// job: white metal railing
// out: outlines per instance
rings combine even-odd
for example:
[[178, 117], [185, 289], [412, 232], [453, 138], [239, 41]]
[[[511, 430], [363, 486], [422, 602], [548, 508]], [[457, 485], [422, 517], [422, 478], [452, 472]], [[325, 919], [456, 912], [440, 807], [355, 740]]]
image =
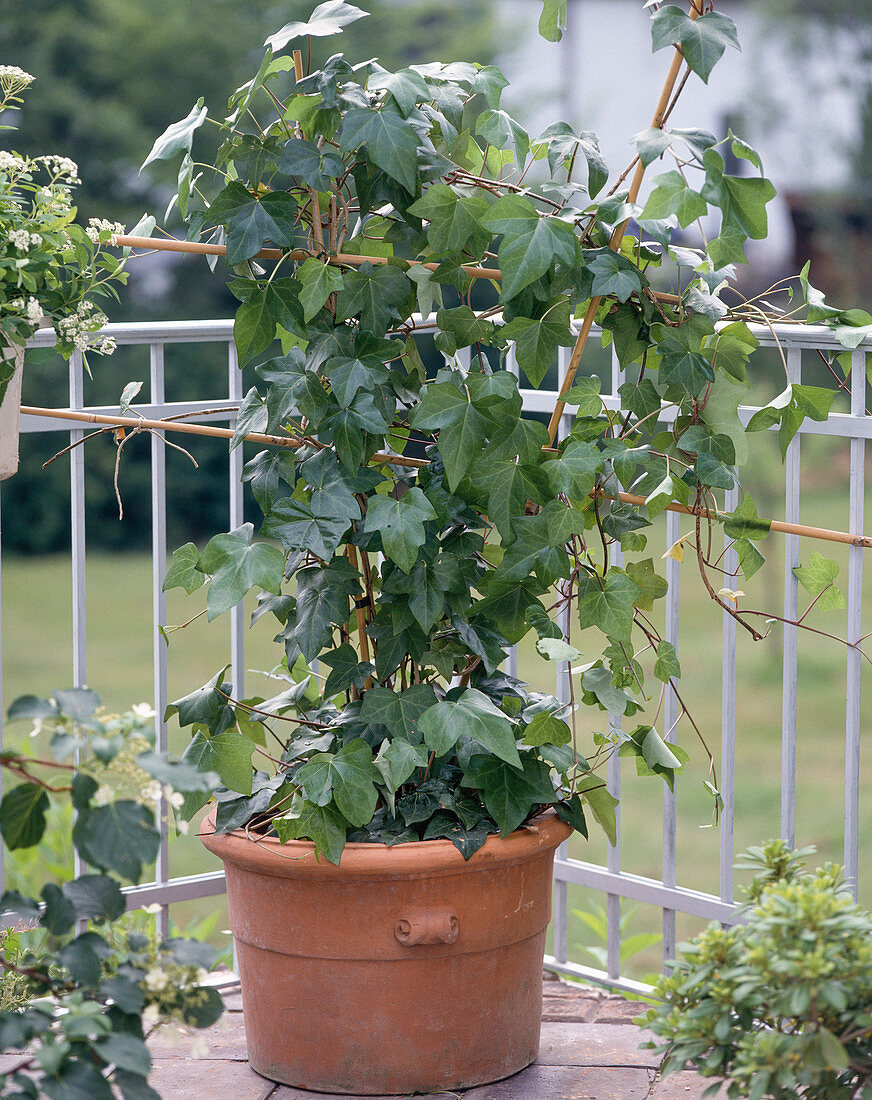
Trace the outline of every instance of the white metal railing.
[[[564, 973], [638, 990], [639, 985], [620, 976], [620, 899], [631, 899], [661, 908], [664, 961], [674, 956], [677, 913], [726, 922], [737, 919], [733, 893], [736, 705], [736, 621], [724, 612], [722, 632], [720, 788], [724, 804], [720, 828], [720, 880], [718, 894], [703, 893], [679, 884], [676, 850], [676, 795], [664, 788], [662, 818], [662, 878], [644, 878], [622, 869], [620, 843], [609, 849], [605, 866], [570, 858], [564, 844], [555, 863], [554, 948], [547, 964]], [[156, 419], [186, 414], [186, 420], [234, 422], [234, 411], [242, 397], [242, 376], [236, 361], [231, 320], [107, 325], [106, 331], [121, 345], [147, 345], [150, 358], [150, 401], [135, 407], [145, 418]], [[850, 533], [863, 533], [865, 442], [872, 437], [872, 419], [865, 411], [866, 385], [853, 386], [850, 412], [834, 412], [825, 422], [806, 421], [787, 451], [785, 475], [785, 519], [799, 521], [801, 436], [822, 435], [850, 440], [849, 503]], [[167, 623], [162, 584], [166, 568], [166, 491], [164, 446], [156, 436], [151, 442], [152, 482], [152, 534], [153, 674], [158, 748], [166, 749], [168, 735], [162, 718], [167, 702], [166, 650], [157, 628]], [[226, 396], [168, 403], [164, 385], [164, 350], [167, 345], [189, 342], [214, 343], [226, 348]], [[848, 647], [846, 672], [844, 858], [847, 877], [855, 881], [858, 873], [861, 715], [860, 708], [861, 656]], [[85, 583], [84, 448], [78, 447], [70, 454], [73, 617], [72, 621], [73, 683], [81, 686], [87, 682]], [[784, 626], [782, 681], [781, 833], [792, 844], [795, 830], [798, 652], [796, 627]], [[592, 888], [607, 895], [607, 971], [595, 971], [568, 958], [567, 908], [570, 883]], [[169, 904], [224, 893], [222, 872], [171, 878], [167, 829], [164, 825], [154, 882], [126, 890], [129, 908], [160, 902], [159, 932], [167, 932]], [[792, 381], [802, 379], [803, 352], [842, 350], [828, 328], [786, 326], [753, 329], [762, 346], [781, 345]], [[848, 549], [847, 614], [848, 642], [862, 638], [863, 548], [854, 545]], [[799, 563], [799, 537], [786, 535], [784, 559], [784, 618], [796, 619], [799, 585], [792, 568]], [[241, 607], [230, 613], [233, 692], [244, 695], [245, 626]], [[666, 571], [670, 586], [665, 609], [665, 637], [677, 646], [679, 627], [678, 562], [667, 558]], [[228, 487], [231, 528], [242, 523], [241, 448], [229, 454]], [[70, 359], [69, 410], [83, 411], [83, 364], [80, 354]], [[552, 412], [556, 391], [521, 390], [527, 412]], [[62, 421], [22, 415], [23, 448], [29, 434], [57, 430]], [[865, 355], [872, 345], [869, 337], [852, 354], [852, 379], [865, 379]], [[610, 392], [603, 397], [608, 407], [616, 407], [623, 374], [613, 360]], [[679, 516], [667, 512], [664, 550], [679, 538]], [[671, 730], [678, 712], [676, 697], [667, 691], [663, 727]], [[614, 756], [608, 769], [612, 793], [620, 794], [620, 761]], [[556, 693], [566, 699], [568, 666], [558, 670]], [[43, 329], [31, 341], [34, 346], [51, 347], [54, 333]], [[568, 366], [569, 349], [559, 349], [558, 387]], [[67, 421], [70, 443], [81, 438], [85, 429], [73, 420]], [[734, 567], [735, 557], [726, 539], [726, 568]], [[740, 406], [739, 415], [746, 422], [757, 409]], [[560, 429], [565, 433], [571, 424], [572, 412], [565, 412]], [[737, 493], [727, 493], [726, 508], [736, 507]], [[91, 407], [89, 412], [114, 413], [114, 407]], [[510, 667], [516, 668], [517, 653], [511, 654]], [[0, 861], [0, 892], [4, 869]]]

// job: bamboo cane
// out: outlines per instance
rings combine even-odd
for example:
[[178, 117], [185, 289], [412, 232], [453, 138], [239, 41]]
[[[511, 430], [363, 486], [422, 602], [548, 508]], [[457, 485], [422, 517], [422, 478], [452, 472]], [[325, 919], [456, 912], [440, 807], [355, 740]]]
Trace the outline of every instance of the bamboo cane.
[[[596, 312], [603, 300], [600, 296], [591, 299], [564, 378], [548, 427], [550, 442], [554, 442], [565, 405], [562, 396], [571, 387], [592, 326]], [[650, 127], [660, 129], [684, 58], [680, 49], [677, 46]], [[636, 202], [646, 169], [640, 159], [635, 171], [628, 194], [628, 202]], [[619, 247], [628, 224], [627, 219], [613, 231], [609, 246], [615, 251]], [[690, 19], [697, 20], [700, 13], [695, 3], [691, 0]]]
[[[233, 430], [219, 427], [173, 421], [165, 421], [80, 412], [74, 410], [21, 406], [21, 414], [118, 427], [170, 431], [229, 439], [235, 435]], [[776, 520], [771, 520], [770, 531], [867, 548], [872, 548], [872, 537]], [[295, 436], [276, 436], [252, 432], [243, 437], [247, 441], [296, 449], [304, 445], [304, 441]], [[378, 452], [371, 457], [373, 461], [413, 468], [420, 468], [427, 465], [429, 460]], [[715, 520], [723, 520], [723, 514], [705, 509], [697, 511], [679, 503], [671, 502], [665, 510]], [[618, 496], [622, 502], [638, 505], [645, 505], [645, 497], [622, 492]]]

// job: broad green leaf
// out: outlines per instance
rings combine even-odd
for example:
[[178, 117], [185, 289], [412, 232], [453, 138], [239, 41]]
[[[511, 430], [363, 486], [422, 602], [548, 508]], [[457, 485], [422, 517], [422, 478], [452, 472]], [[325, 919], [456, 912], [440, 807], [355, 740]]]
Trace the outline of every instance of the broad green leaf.
[[542, 504], [546, 501], [549, 488], [548, 479], [540, 468], [533, 466], [523, 466], [517, 463], [506, 460], [487, 464], [477, 471], [477, 483], [488, 495], [487, 514], [505, 540], [509, 540], [514, 536], [513, 519], [524, 517], [527, 501]]
[[491, 145], [500, 150], [505, 149], [510, 141], [514, 144], [516, 166], [519, 171], [523, 171], [530, 149], [530, 139], [528, 134], [507, 112], [497, 109], [490, 109], [482, 112], [476, 122], [476, 133]]
[[415, 194], [417, 183], [417, 154], [419, 139], [415, 130], [401, 116], [384, 109], [358, 108], [350, 109], [344, 116], [340, 138], [340, 148], [345, 152], [353, 151], [365, 144], [371, 161], [389, 176], [397, 181], [411, 194]]
[[[92, 1043], [92, 1047], [105, 1064], [114, 1064], [118, 1068], [144, 1079], [149, 1073], [152, 1065], [151, 1056], [144, 1040], [138, 1038], [134, 1035], [121, 1032], [114, 1032]], [[124, 1100], [129, 1100], [123, 1087]]]
[[279, 595], [284, 574], [284, 555], [275, 547], [267, 543], [252, 543], [253, 528], [249, 523], [234, 531], [214, 536], [200, 555], [197, 567], [201, 572], [212, 575], [207, 600], [207, 616], [210, 621], [237, 604], [252, 587], [257, 586]]
[[571, 225], [552, 217], [541, 217], [531, 200], [510, 193], [499, 199], [479, 221], [482, 225], [503, 237], [498, 253], [502, 275], [501, 300], [507, 301], [548, 271], [556, 259], [570, 265], [574, 263], [577, 249], [577, 242]]
[[572, 739], [572, 733], [566, 722], [546, 712], [541, 712], [533, 717], [524, 730], [523, 741], [525, 745], [540, 747], [546, 744], [550, 744], [559, 746], [571, 743]]
[[427, 102], [431, 96], [427, 83], [419, 73], [407, 68], [394, 73], [375, 67], [375, 71], [370, 76], [367, 84], [368, 90], [385, 90], [389, 92], [404, 116], [409, 116], [417, 102]]
[[298, 285], [294, 279], [276, 279], [254, 289], [238, 309], [234, 323], [234, 339], [241, 363], [245, 363], [265, 349], [276, 337], [277, 326], [299, 335], [303, 319], [302, 308], [297, 297]]
[[274, 247], [292, 247], [296, 239], [296, 224], [297, 204], [291, 195], [281, 191], [269, 192], [261, 197], [253, 195], [240, 181], [234, 179], [219, 193], [209, 210], [209, 218], [227, 227], [227, 263], [232, 266], [253, 257], [269, 240]]
[[474, 689], [467, 689], [455, 702], [441, 702], [430, 708], [420, 717], [419, 726], [426, 744], [440, 757], [451, 750], [461, 736], [465, 735], [479, 742], [501, 760], [516, 767], [521, 766], [513, 727], [505, 715], [482, 693]]
[[680, 45], [683, 56], [689, 67], [707, 83], [711, 71], [728, 46], [740, 50], [736, 27], [732, 19], [718, 12], [709, 12], [694, 20], [679, 7], [670, 5], [660, 8], [655, 14], [652, 21], [652, 47], [655, 52], [672, 44]]
[[594, 296], [602, 297], [614, 294], [620, 302], [625, 302], [634, 293], [641, 291], [647, 281], [635, 264], [625, 257], [609, 249], [605, 249], [590, 262], [589, 269], [594, 275], [592, 290]]
[[429, 750], [422, 745], [413, 745], [399, 737], [388, 743], [384, 743], [378, 757], [387, 762], [389, 768], [392, 788], [395, 791], [408, 780], [417, 768], [425, 768], [429, 758]]
[[664, 640], [657, 645], [654, 674], [662, 682], [667, 683], [672, 677], [680, 678], [681, 674], [680, 665], [674, 646], [671, 642]]
[[126, 906], [124, 897], [116, 881], [102, 875], [87, 874], [63, 884], [61, 891], [64, 898], [74, 909], [74, 918], [107, 920], [114, 921], [125, 912]]
[[295, 811], [293, 815], [275, 820], [273, 824], [282, 843], [286, 843], [289, 839], [305, 839], [314, 843], [317, 851], [330, 862], [338, 865], [346, 841], [347, 824], [333, 804], [322, 807], [304, 801]]
[[846, 606], [844, 595], [834, 582], [839, 572], [839, 565], [833, 560], [825, 557], [816, 551], [811, 551], [807, 565], [794, 567], [793, 572], [800, 584], [813, 598], [820, 597], [816, 600], [815, 607], [824, 610], [842, 609]]
[[578, 791], [582, 794], [584, 802], [589, 805], [596, 819], [603, 829], [611, 845], [617, 844], [617, 829], [615, 808], [618, 804], [618, 799], [614, 798], [608, 790], [604, 780], [594, 774], [582, 778], [578, 784]]
[[562, 636], [547, 636], [539, 639], [536, 644], [537, 651], [549, 661], [576, 661], [582, 656], [582, 652], [563, 640]]
[[518, 767], [513, 767], [491, 756], [473, 756], [463, 776], [462, 784], [479, 790], [488, 812], [499, 827], [501, 836], [505, 837], [518, 828], [536, 806], [554, 804], [556, 798], [548, 766], [528, 752]]
[[549, 478], [553, 492], [564, 494], [573, 500], [580, 501], [585, 499], [594, 488], [597, 472], [603, 467], [604, 454], [591, 443], [572, 439], [567, 445], [562, 455], [545, 465], [544, 469]]
[[169, 126], [155, 142], [150, 152], [140, 168], [140, 172], [149, 164], [157, 160], [170, 158], [178, 152], [184, 151], [190, 153], [194, 133], [203, 124], [206, 119], [208, 112], [204, 105], [204, 101], [201, 97], [195, 104], [186, 118]]
[[737, 540], [743, 538], [757, 541], [766, 537], [769, 533], [771, 526], [771, 520], [761, 518], [750, 495], [746, 492], [734, 512], [725, 514], [724, 530], [727, 536]]
[[746, 538], [740, 538], [734, 542], [733, 547], [737, 554], [740, 568], [745, 579], [750, 579], [762, 566], [765, 562], [765, 556]]
[[38, 843], [45, 831], [46, 813], [49, 807], [49, 799], [44, 789], [36, 784], [24, 783], [13, 788], [6, 793], [0, 803], [0, 832], [6, 845], [10, 850], [31, 847]]
[[327, 0], [316, 7], [306, 22], [294, 21], [288, 23], [277, 32], [266, 39], [264, 45], [271, 48], [274, 53], [278, 53], [293, 39], [309, 36], [314, 37], [328, 37], [342, 32], [343, 27], [367, 15], [367, 12], [341, 0]]
[[595, 625], [608, 636], [616, 641], [630, 644], [635, 602], [641, 594], [641, 588], [619, 567], [611, 567], [604, 579], [584, 573], [580, 575], [578, 587], [578, 606], [579, 624], [582, 629]]
[[427, 236], [431, 247], [436, 253], [457, 252], [468, 249], [476, 253], [486, 247], [491, 235], [479, 225], [479, 219], [488, 211], [490, 202], [479, 192], [466, 193], [455, 191], [446, 184], [438, 182], [431, 185], [420, 199], [409, 207], [409, 212], [429, 222]]
[[325, 654], [320, 658], [331, 670], [324, 684], [323, 693], [325, 698], [346, 690], [353, 685], [361, 689], [367, 677], [375, 670], [369, 662], [361, 662], [353, 646], [346, 642], [337, 649]]
[[598, 663], [582, 673], [582, 686], [584, 691], [594, 695], [598, 701], [608, 713], [619, 716], [623, 716], [634, 702], [631, 696], [622, 688], [616, 687], [612, 682], [612, 674], [609, 668]]
[[143, 869], [154, 861], [160, 846], [160, 838], [151, 811], [141, 804], [128, 799], [116, 799], [109, 803], [80, 816], [73, 830], [73, 837], [77, 848], [88, 862], [107, 871], [113, 871], [132, 882], [138, 882]]
[[747, 432], [764, 430], [780, 422], [779, 440], [782, 456], [786, 454], [787, 448], [806, 417], [818, 421], [826, 421], [836, 393], [832, 390], [792, 383], [784, 391], [753, 415], [747, 426]]
[[630, 139], [635, 146], [643, 166], [647, 167], [666, 152], [672, 143], [672, 135], [658, 127], [653, 127], [638, 133]]
[[298, 578], [298, 591], [296, 604], [297, 620], [294, 636], [306, 662], [317, 658], [321, 649], [331, 641], [333, 626], [345, 625], [349, 617], [347, 593], [343, 586], [331, 584], [324, 575], [330, 571], [315, 571], [316, 576], [319, 572], [324, 578], [323, 583], [308, 584], [301, 592]]
[[439, 428], [438, 448], [444, 466], [449, 488], [454, 491], [473, 462], [481, 452], [489, 429], [488, 422], [472, 403], [466, 390], [461, 390], [450, 383], [436, 383], [427, 385], [425, 393], [412, 418], [411, 427], [428, 430]]
[[363, 328], [379, 335], [384, 334], [390, 326], [392, 318], [401, 320], [408, 316], [411, 286], [404, 273], [394, 266], [365, 264], [356, 270], [346, 272], [343, 277], [343, 288], [339, 293], [337, 301], [337, 320], [346, 320], [359, 315]]
[[302, 265], [297, 268], [296, 277], [301, 284], [300, 297], [305, 322], [309, 322], [324, 305], [331, 293], [341, 291], [344, 285], [342, 275], [338, 268], [310, 257], [306, 259]]
[[371, 820], [377, 806], [378, 794], [375, 785], [379, 780], [380, 776], [372, 761], [372, 749], [361, 739], [357, 738], [345, 745], [333, 758], [331, 765], [333, 795], [337, 807], [342, 814], [353, 826], [362, 827]]
[[535, 147], [546, 146], [549, 169], [553, 176], [559, 167], [565, 167], [568, 175], [575, 168], [579, 155], [585, 160], [588, 174], [587, 189], [591, 198], [595, 197], [605, 184], [608, 178], [608, 168], [599, 147], [597, 135], [591, 131], [582, 131], [576, 134], [566, 122], [558, 122], [549, 126], [534, 142]]
[[533, 386], [539, 387], [552, 363], [558, 346], [570, 347], [574, 345], [574, 337], [569, 326], [570, 300], [562, 297], [539, 319], [517, 317], [503, 327], [501, 334], [506, 340], [514, 341], [517, 364], [525, 373]]
[[203, 725], [213, 734], [220, 733], [234, 725], [235, 720], [234, 713], [224, 692], [230, 690], [222, 682], [224, 677], [230, 666], [228, 665], [217, 673], [209, 682], [188, 695], [169, 704], [164, 717], [168, 719], [177, 714], [180, 727], [194, 724]]
[[251, 795], [253, 774], [251, 760], [256, 744], [247, 736], [231, 731], [208, 737], [198, 730], [182, 756], [182, 760], [194, 764], [200, 771], [216, 771], [225, 787], [244, 795]]
[[345, 508], [340, 511], [341, 499], [332, 514], [314, 514], [309, 506], [290, 497], [284, 497], [274, 504], [265, 518], [261, 530], [263, 535], [278, 538], [286, 551], [308, 550], [324, 561], [330, 559], [349, 528], [350, 519]]
[[417, 745], [423, 739], [418, 725], [421, 715], [436, 703], [436, 695], [430, 684], [415, 684], [398, 694], [386, 688], [376, 687], [365, 692], [361, 706], [360, 719], [368, 723], [382, 725], [388, 730], [392, 738], [398, 738]]
[[642, 220], [652, 220], [661, 219], [674, 214], [678, 219], [680, 226], [684, 228], [707, 212], [707, 203], [701, 195], [690, 189], [684, 177], [678, 171], [671, 171], [655, 177], [655, 186], [641, 214]]
[[[776, 191], [771, 182], [766, 178], [733, 176], [725, 173], [725, 163], [723, 158], [713, 147], [704, 154], [703, 161], [706, 171], [706, 182], [700, 192], [708, 202], [720, 207], [723, 212], [721, 238], [728, 232], [736, 232], [742, 237], [765, 239], [767, 232], [766, 204], [775, 197]], [[722, 259], [717, 259], [718, 265], [722, 266]]]
[[319, 192], [326, 192], [332, 188], [334, 180], [344, 172], [344, 165], [342, 159], [332, 151], [319, 149], [315, 143], [304, 139], [293, 138], [285, 141], [281, 147], [282, 153], [278, 166], [280, 172], [295, 177]]
[[391, 497], [375, 496], [370, 498], [363, 530], [370, 532], [376, 531], [380, 534], [385, 554], [408, 574], [417, 560], [418, 550], [425, 542], [425, 522], [436, 518], [436, 513], [429, 501], [420, 489], [416, 487], [407, 491], [397, 500]]
[[561, 40], [566, 25], [567, 9], [567, 0], [540, 0], [543, 4], [543, 9], [540, 15], [538, 26], [539, 34], [548, 41], [557, 42]]

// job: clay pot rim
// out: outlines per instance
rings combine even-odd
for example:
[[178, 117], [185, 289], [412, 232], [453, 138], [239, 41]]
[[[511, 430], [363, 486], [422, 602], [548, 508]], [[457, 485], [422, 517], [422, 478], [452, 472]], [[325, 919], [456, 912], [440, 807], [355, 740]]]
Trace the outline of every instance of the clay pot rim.
[[315, 845], [311, 841], [291, 840], [283, 844], [275, 836], [252, 840], [242, 828], [216, 836], [213, 830], [218, 807], [213, 807], [203, 820], [199, 835], [207, 849], [225, 861], [285, 877], [321, 875], [334, 876], [351, 873], [372, 877], [414, 873], [455, 873], [462, 869], [514, 862], [527, 859], [543, 848], [554, 849], [572, 833], [571, 827], [559, 819], [553, 809], [547, 809], [532, 819], [528, 826], [522, 826], [504, 838], [491, 833], [482, 847], [467, 861], [451, 841], [443, 838], [406, 842], [392, 846], [377, 842], [347, 842], [344, 848], [338, 866], [315, 854]]

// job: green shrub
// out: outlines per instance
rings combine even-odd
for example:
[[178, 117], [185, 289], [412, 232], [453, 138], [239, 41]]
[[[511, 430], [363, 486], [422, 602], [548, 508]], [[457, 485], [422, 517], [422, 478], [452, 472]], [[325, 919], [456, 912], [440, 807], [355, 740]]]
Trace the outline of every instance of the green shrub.
[[637, 1021], [667, 1041], [657, 1048], [664, 1054], [663, 1074], [678, 1072], [689, 1062], [701, 1075], [720, 1079], [703, 1096], [714, 1096], [723, 1080], [729, 1081], [728, 1097], [755, 1100], [845, 1100], [872, 1097], [872, 914], [858, 906], [833, 863], [806, 873], [801, 857], [814, 849], [793, 852], [780, 839], [746, 852], [742, 867], [759, 871], [749, 890], [750, 903], [740, 925], [725, 929], [715, 924], [682, 948], [673, 974], [662, 979], [656, 989], [663, 1002]]

